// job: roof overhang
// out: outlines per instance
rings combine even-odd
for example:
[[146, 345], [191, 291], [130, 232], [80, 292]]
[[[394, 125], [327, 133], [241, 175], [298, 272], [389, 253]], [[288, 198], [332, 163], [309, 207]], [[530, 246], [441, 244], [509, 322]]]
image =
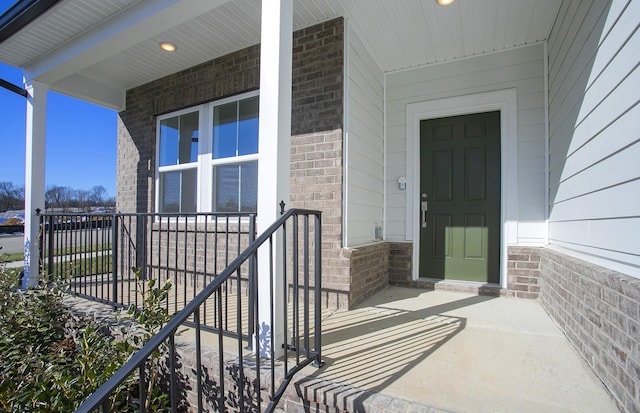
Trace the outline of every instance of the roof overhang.
[[26, 0], [15, 3], [0, 16], [0, 44], [30, 24], [60, 0]]
[[[261, 0], [69, 0], [27, 0], [17, 5], [41, 7], [39, 14], [12, 26], [14, 31], [0, 43], [0, 60], [14, 66], [24, 68], [25, 81], [36, 80], [49, 85], [50, 89], [118, 110], [124, 109], [126, 90], [260, 42]], [[340, 16], [344, 16], [353, 32], [369, 51], [381, 71], [389, 72], [501, 50], [547, 40], [562, 0], [459, 0], [449, 7], [438, 6], [435, 1], [390, 2], [386, 0], [295, 0], [294, 5], [294, 30]], [[162, 51], [158, 44], [166, 39], [178, 45], [178, 50], [172, 54]], [[9, 28], [0, 24], [0, 35]]]

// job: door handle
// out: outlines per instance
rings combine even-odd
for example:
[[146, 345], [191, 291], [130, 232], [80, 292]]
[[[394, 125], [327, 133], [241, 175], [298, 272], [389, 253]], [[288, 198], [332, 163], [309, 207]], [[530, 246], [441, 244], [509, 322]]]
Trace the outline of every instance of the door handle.
[[421, 201], [421, 224], [422, 228], [427, 228], [427, 217], [428, 205], [428, 201]]

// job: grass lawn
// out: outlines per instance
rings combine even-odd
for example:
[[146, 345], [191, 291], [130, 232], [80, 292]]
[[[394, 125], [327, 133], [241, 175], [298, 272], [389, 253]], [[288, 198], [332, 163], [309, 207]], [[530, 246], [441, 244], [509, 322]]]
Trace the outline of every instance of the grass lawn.
[[4, 253], [0, 254], [0, 263], [4, 263], [16, 261], [20, 261], [24, 260], [24, 253], [22, 252], [19, 252], [15, 253]]
[[[96, 245], [87, 247], [86, 246], [78, 247], [69, 247], [62, 249], [58, 249], [54, 251], [54, 256], [66, 255], [75, 254], [79, 254], [87, 252], [96, 252], [110, 250], [111, 248], [111, 244], [100, 244]], [[0, 263], [5, 263], [24, 260], [24, 252], [18, 252], [14, 253], [0, 253]]]
[[81, 258], [54, 263], [53, 271], [49, 271], [45, 264], [43, 271], [46, 274], [52, 273], [61, 277], [68, 277], [82, 275], [92, 275], [106, 273], [110, 273], [112, 268], [112, 263], [111, 254], [105, 254], [101, 256], [89, 258]]

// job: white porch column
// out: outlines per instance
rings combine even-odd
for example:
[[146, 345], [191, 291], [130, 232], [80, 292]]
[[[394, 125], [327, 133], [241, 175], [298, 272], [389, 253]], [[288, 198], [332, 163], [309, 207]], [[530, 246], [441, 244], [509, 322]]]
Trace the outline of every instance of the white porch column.
[[25, 174], [25, 218], [24, 241], [24, 276], [22, 282], [22, 288], [32, 287], [38, 284], [39, 268], [39, 248], [38, 241], [39, 219], [36, 213], [36, 208], [44, 212], [45, 176], [46, 112], [48, 85], [36, 81], [32, 81], [27, 84], [26, 89], [28, 93], [26, 119], [26, 151]]
[[[280, 208], [278, 204], [282, 201], [289, 205], [291, 113], [293, 4], [291, 0], [262, 0], [260, 80], [259, 140], [257, 230], [259, 235], [280, 216]], [[276, 317], [272, 326], [270, 318], [270, 263], [267, 249], [262, 247], [258, 259], [258, 287], [259, 291], [258, 314], [260, 329], [260, 354], [268, 357], [271, 345], [277, 356], [283, 352], [284, 332], [283, 321], [280, 317], [283, 309], [282, 298], [285, 293], [282, 287], [282, 248], [278, 237], [273, 269], [274, 295], [274, 313]]]

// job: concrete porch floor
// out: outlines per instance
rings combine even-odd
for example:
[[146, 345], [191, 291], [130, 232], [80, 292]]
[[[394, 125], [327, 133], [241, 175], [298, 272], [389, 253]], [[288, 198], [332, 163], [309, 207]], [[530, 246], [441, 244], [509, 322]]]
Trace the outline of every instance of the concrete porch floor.
[[322, 355], [326, 364], [320, 369], [307, 367], [296, 381], [295, 386], [298, 394], [311, 401], [311, 408], [316, 403], [350, 411], [427, 412], [441, 411], [452, 412], [618, 412], [616, 406], [600, 381], [537, 302], [532, 300], [480, 296], [460, 293], [391, 287], [377, 294], [352, 311], [337, 311], [323, 320]]

